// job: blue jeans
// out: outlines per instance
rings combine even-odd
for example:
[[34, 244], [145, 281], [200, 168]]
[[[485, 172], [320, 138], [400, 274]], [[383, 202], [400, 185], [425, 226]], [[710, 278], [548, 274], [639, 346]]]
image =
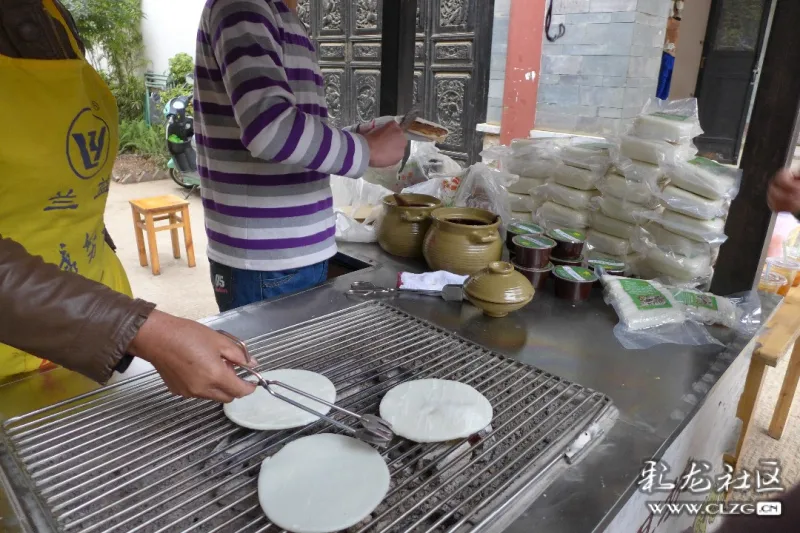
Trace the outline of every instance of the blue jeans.
[[211, 282], [220, 313], [250, 304], [302, 291], [318, 285], [327, 280], [328, 265], [327, 261], [306, 267], [281, 271], [256, 271], [239, 269], [220, 264], [210, 259]]

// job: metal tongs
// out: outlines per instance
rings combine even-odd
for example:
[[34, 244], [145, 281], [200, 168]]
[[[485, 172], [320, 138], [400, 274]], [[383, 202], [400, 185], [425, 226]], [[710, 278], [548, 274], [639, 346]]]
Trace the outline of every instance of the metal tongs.
[[[322, 419], [362, 441], [382, 447], [387, 446], [394, 437], [394, 433], [390, 424], [380, 417], [368, 414], [360, 415], [279, 381], [266, 379], [257, 371], [244, 366], [240, 368], [257, 378], [259, 385], [265, 389], [273, 396]], [[272, 387], [280, 387], [357, 419], [361, 427], [356, 429], [302, 404], [275, 391]], [[245, 343], [240, 339], [224, 331], [219, 331], [238, 345], [244, 352], [248, 362], [254, 361]]]

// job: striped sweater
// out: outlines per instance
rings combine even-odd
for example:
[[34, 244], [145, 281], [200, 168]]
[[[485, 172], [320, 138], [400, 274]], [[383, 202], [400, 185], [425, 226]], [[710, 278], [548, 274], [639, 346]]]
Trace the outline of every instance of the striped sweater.
[[203, 12], [197, 39], [194, 106], [198, 169], [201, 179], [209, 258], [224, 265], [247, 270], [274, 271], [305, 267], [330, 258], [336, 253], [335, 226], [329, 174], [357, 177], [365, 172], [370, 154], [363, 136], [328, 127], [324, 85], [314, 47], [297, 15], [281, 0], [208, 0]]

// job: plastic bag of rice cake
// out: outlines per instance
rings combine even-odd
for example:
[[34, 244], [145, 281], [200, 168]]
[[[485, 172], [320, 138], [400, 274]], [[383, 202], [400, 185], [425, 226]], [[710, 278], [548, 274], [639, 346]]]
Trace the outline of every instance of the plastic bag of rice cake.
[[569, 187], [553, 182], [548, 182], [541, 186], [535, 188], [530, 191], [531, 196], [537, 199], [537, 204], [540, 205], [547, 201], [551, 201], [563, 206], [578, 210], [588, 210], [593, 199], [600, 194], [598, 190], [592, 190], [586, 191]]
[[712, 293], [697, 290], [678, 287], [669, 287], [670, 290], [677, 301], [682, 304], [689, 319], [708, 325], [718, 325], [730, 328], [743, 333], [754, 333], [761, 325], [761, 302], [755, 290], [728, 297], [719, 296]]
[[742, 175], [742, 170], [720, 164], [712, 160], [702, 157], [696, 157], [687, 161], [664, 161], [662, 166], [666, 175], [673, 185], [712, 200], [732, 200], [738, 193]]
[[703, 133], [700, 123], [697, 101], [695, 98], [668, 101], [657, 99], [650, 99], [646, 104], [642, 113], [634, 119], [631, 134], [642, 139], [649, 139], [684, 145], [691, 143], [693, 139]]
[[614, 308], [622, 324], [631, 331], [641, 330], [669, 324], [683, 323], [686, 319], [686, 315], [670, 291], [659, 283], [652, 281], [609, 276], [604, 276], [602, 280], [605, 286], [605, 301]]

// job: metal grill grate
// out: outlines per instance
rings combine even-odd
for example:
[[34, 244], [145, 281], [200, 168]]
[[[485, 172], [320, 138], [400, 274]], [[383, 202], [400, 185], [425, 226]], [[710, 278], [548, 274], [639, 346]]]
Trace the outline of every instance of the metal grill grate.
[[[248, 341], [251, 350], [261, 363], [259, 371], [283, 367], [303, 368], [323, 373], [337, 385], [338, 403], [356, 412], [376, 412], [383, 393], [400, 382], [425, 377], [451, 378], [472, 385], [490, 400], [496, 413], [491, 427], [467, 441], [425, 446], [397, 439], [383, 452], [393, 476], [389, 494], [371, 517], [347, 532], [475, 531], [484, 528], [502, 503], [506, 505], [563, 455], [564, 438], [572, 438], [611, 404], [606, 396], [496, 354], [379, 302], [364, 304]], [[261, 462], [290, 440], [331, 429], [319, 422], [298, 430], [253, 433], [229, 423], [218, 404], [172, 397], [156, 375], [148, 374], [6, 422], [4, 428], [12, 453], [30, 480], [45, 513], [63, 532], [178, 531], [233, 532], [277, 532], [260, 509], [257, 498], [257, 477]]]

